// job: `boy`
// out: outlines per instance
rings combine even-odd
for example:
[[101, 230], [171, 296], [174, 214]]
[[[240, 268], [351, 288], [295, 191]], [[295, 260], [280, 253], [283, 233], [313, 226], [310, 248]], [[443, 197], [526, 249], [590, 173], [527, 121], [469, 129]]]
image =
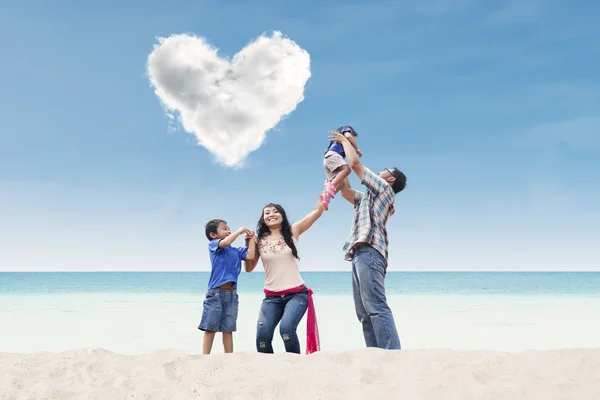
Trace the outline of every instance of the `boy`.
[[[210, 354], [216, 332], [222, 332], [224, 353], [233, 353], [233, 337], [232, 333], [236, 331], [236, 325], [238, 313], [238, 305], [237, 282], [241, 269], [241, 262], [255, 259], [255, 246], [248, 247], [249, 242], [254, 236], [253, 232], [243, 227], [232, 233], [226, 221], [219, 219], [213, 219], [206, 224], [205, 230], [206, 236], [209, 241], [209, 251], [211, 263], [211, 270], [206, 297], [203, 303], [203, 312], [201, 321], [198, 329], [204, 331], [203, 348], [203, 354]], [[242, 233], [245, 233], [245, 247], [232, 247], [231, 245]]]
[[[326, 209], [328, 208], [330, 200], [334, 198], [336, 194], [347, 184], [347, 180], [351, 170], [348, 164], [345, 160], [346, 155], [343, 146], [339, 143], [335, 141], [331, 141], [329, 147], [325, 150], [324, 161], [323, 161], [327, 179], [326, 179], [324, 192], [320, 197]], [[338, 130], [333, 132], [338, 132], [346, 137], [353, 147], [358, 155], [362, 158], [362, 153], [359, 149], [356, 140], [358, 133], [350, 126], [341, 126]]]

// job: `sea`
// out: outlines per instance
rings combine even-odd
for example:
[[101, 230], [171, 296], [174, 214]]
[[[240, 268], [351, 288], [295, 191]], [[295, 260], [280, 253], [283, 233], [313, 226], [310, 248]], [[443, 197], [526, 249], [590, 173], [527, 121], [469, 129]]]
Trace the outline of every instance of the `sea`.
[[[203, 333], [197, 329], [202, 311], [202, 304], [209, 276], [209, 272], [2, 272], [0, 276], [0, 352], [21, 353], [42, 352], [60, 352], [72, 349], [94, 347], [128, 355], [175, 348], [191, 354], [201, 354]], [[403, 349], [432, 349], [515, 351], [600, 347], [600, 272], [388, 272], [386, 278], [386, 294], [394, 315]], [[305, 283], [313, 289], [322, 351], [346, 351], [365, 347], [361, 328], [354, 311], [350, 272], [302, 272]], [[238, 290], [240, 303], [237, 331], [234, 335], [234, 352], [254, 352], [257, 318], [263, 295], [264, 273], [241, 273]], [[298, 329], [303, 349], [305, 344], [306, 319], [302, 320]], [[276, 352], [284, 352], [283, 343], [277, 331], [273, 344]], [[218, 335], [212, 352], [223, 353]]]

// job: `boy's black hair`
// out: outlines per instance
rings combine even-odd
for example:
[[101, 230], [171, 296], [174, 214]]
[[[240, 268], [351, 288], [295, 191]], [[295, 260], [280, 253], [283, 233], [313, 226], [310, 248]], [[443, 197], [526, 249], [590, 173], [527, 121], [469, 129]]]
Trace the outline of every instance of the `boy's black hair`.
[[358, 137], [358, 133], [350, 126], [343, 126], [337, 129], [338, 132], [343, 134], [346, 132], [348, 132], [355, 137]]
[[205, 227], [205, 232], [206, 236], [209, 241], [214, 239], [209, 235], [212, 233], [217, 233], [217, 230], [220, 224], [226, 224], [227, 222], [221, 219], [213, 219], [208, 222]]
[[388, 170], [395, 179], [392, 185], [392, 188], [396, 194], [400, 192], [405, 189], [406, 185], [406, 178], [405, 174], [396, 168], [394, 168], [396, 167], [388, 169]]

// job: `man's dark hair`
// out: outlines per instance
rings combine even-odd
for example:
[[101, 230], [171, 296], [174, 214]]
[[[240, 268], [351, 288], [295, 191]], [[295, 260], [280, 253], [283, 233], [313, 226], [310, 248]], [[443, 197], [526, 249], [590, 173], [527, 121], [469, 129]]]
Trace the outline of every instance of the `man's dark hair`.
[[209, 241], [214, 239], [209, 235], [212, 233], [217, 233], [217, 230], [220, 224], [226, 224], [227, 222], [221, 219], [213, 219], [208, 222], [205, 227], [205, 232], [206, 236]]
[[392, 185], [392, 189], [396, 194], [400, 192], [405, 189], [406, 183], [406, 178], [405, 174], [396, 168], [390, 168], [388, 170], [395, 179]]

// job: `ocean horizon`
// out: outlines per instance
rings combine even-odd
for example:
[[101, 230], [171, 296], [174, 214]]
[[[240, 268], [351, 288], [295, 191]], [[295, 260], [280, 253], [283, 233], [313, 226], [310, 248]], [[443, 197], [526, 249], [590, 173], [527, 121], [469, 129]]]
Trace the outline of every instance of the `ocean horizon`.
[[[7, 328], [0, 330], [0, 352], [64, 351], [75, 348], [97, 347], [123, 354], [137, 354], [168, 348], [179, 349], [191, 354], [201, 354], [202, 332], [197, 329], [202, 310], [202, 303], [210, 272], [0, 272], [0, 325]], [[577, 348], [600, 347], [600, 272], [394, 272], [386, 275], [386, 291], [396, 322], [404, 349], [443, 348], [466, 350], [518, 351], [532, 349]], [[313, 289], [323, 350], [345, 351], [364, 347], [360, 325], [354, 313], [350, 272], [302, 272], [306, 284]], [[237, 331], [234, 335], [234, 351], [256, 351], [254, 337], [265, 275], [260, 271], [248, 274], [243, 272], [239, 280], [240, 308]], [[275, 352], [284, 351], [277, 331], [274, 342]], [[304, 347], [305, 319], [297, 329]], [[219, 338], [215, 342], [214, 353], [222, 352]]]
[[[462, 294], [466, 295], [483, 294], [517, 294], [521, 295], [550, 294], [556, 295], [563, 294], [600, 295], [600, 271], [564, 272], [549, 272], [535, 271], [527, 272], [431, 271], [417, 272], [391, 271], [386, 274], [386, 293], [391, 294]], [[0, 294], [49, 293], [113, 292], [150, 293], [204, 293], [211, 271], [44, 271], [42, 272], [0, 272]], [[302, 276], [308, 286], [321, 295], [351, 293], [351, 271], [303, 271]], [[260, 271], [246, 273], [242, 271], [239, 278], [238, 291], [242, 293], [261, 292], [264, 281], [264, 274]]]

